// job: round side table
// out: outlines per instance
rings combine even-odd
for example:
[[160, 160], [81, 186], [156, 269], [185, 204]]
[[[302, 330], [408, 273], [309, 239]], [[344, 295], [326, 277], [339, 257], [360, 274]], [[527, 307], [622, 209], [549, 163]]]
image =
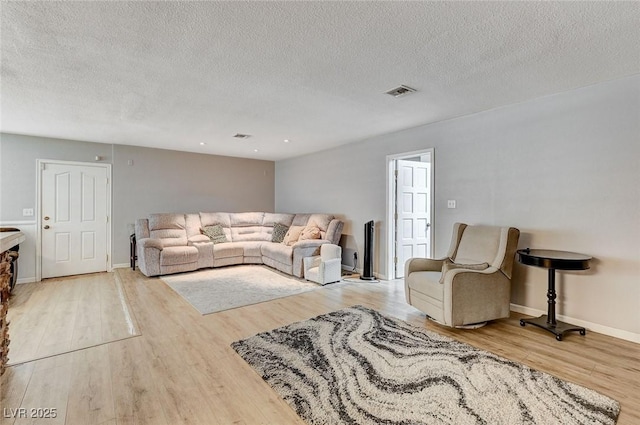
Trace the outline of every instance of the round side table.
[[537, 318], [529, 319], [520, 319], [520, 325], [524, 326], [528, 324], [534, 325], [553, 333], [558, 341], [562, 341], [563, 336], [566, 332], [577, 331], [582, 335], [586, 335], [586, 328], [577, 326], [556, 320], [555, 306], [556, 306], [555, 274], [556, 270], [585, 270], [590, 268], [589, 263], [592, 257], [582, 254], [571, 252], [541, 249], [528, 249], [522, 249], [517, 251], [519, 262], [526, 265], [540, 267], [548, 269], [548, 291], [547, 293], [548, 305], [547, 315], [543, 315]]

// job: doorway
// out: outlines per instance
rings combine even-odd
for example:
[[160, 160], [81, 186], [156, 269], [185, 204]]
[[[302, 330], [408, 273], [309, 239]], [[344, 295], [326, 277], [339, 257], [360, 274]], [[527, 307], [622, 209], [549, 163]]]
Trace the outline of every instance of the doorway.
[[387, 201], [389, 229], [387, 253], [388, 263], [387, 270], [391, 279], [399, 279], [404, 277], [404, 263], [411, 257], [430, 257], [433, 250], [434, 233], [432, 229], [434, 224], [433, 204], [434, 194], [433, 184], [434, 174], [434, 149], [427, 149], [387, 157], [388, 173], [388, 192]]
[[37, 246], [36, 279], [65, 276], [106, 271], [111, 271], [111, 259], [109, 255], [111, 248], [111, 222], [110, 218], [111, 198], [111, 188], [110, 184], [111, 164], [101, 164], [47, 160], [37, 160], [38, 185], [37, 190]]

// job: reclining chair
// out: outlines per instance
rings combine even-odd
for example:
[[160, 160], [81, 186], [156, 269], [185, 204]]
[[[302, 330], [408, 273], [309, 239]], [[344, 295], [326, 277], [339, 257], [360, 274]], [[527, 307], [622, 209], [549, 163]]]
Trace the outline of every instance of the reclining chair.
[[441, 324], [453, 327], [480, 327], [490, 320], [509, 317], [510, 307], [512, 269], [520, 231], [511, 227], [473, 226], [457, 222], [454, 226], [451, 244], [446, 258], [440, 259], [412, 258], [405, 263], [405, 293], [407, 302], [425, 313], [432, 319]]

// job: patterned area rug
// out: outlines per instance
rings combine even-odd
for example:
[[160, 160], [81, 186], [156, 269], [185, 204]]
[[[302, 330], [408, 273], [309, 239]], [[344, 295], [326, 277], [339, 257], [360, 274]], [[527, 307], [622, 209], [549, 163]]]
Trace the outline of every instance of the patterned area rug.
[[203, 315], [259, 303], [293, 295], [321, 288], [319, 285], [287, 275], [261, 265], [236, 265], [227, 267], [210, 269], [196, 272], [165, 276], [161, 278], [167, 285], [184, 298]]
[[505, 424], [615, 424], [619, 411], [617, 402], [592, 390], [559, 379], [468, 345], [389, 317], [361, 306], [355, 306], [296, 323], [235, 342], [231, 345], [308, 424]]

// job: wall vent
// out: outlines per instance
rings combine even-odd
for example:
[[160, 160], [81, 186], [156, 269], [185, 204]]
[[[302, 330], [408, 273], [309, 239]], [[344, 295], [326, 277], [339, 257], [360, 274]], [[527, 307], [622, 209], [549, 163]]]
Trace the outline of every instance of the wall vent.
[[397, 87], [386, 92], [385, 93], [394, 97], [399, 97], [412, 93], [416, 92], [417, 90], [404, 85], [400, 85], [402, 86]]
[[232, 137], [240, 139], [246, 139], [250, 137], [251, 136], [247, 134], [237, 133]]

